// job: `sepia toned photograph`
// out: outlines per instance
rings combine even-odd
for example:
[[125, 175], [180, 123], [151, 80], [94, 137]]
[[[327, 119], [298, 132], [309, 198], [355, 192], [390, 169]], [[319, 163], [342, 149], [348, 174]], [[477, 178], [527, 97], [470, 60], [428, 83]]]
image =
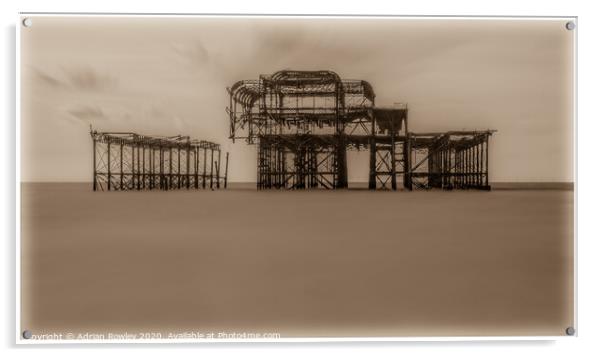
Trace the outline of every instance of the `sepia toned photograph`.
[[18, 32], [20, 191], [18, 331], [20, 341], [179, 340], [207, 341], [354, 338], [576, 336], [574, 200], [576, 18], [503, 18], [356, 16], [139, 16], [21, 14]]

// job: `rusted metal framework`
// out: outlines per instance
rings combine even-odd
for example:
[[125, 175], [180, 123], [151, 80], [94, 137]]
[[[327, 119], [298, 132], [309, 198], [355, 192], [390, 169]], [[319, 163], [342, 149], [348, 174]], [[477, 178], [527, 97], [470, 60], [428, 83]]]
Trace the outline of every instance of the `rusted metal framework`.
[[406, 106], [376, 107], [374, 90], [367, 81], [342, 79], [333, 71], [299, 71], [283, 70], [270, 75], [262, 75], [256, 80], [239, 81], [229, 88], [230, 104], [227, 110], [230, 121], [230, 137], [233, 141], [243, 139], [249, 144], [258, 144], [257, 189], [279, 188], [286, 189], [321, 188], [332, 189], [348, 187], [346, 154], [348, 149], [370, 150], [370, 170], [368, 188], [397, 190], [398, 183], [408, 190], [438, 188], [469, 188], [488, 189], [489, 138], [494, 130], [472, 131], [455, 131], [439, 133], [411, 133], [408, 128], [408, 111]]
[[487, 130], [485, 131], [454, 131], [442, 133], [432, 133], [410, 134], [409, 144], [412, 149], [412, 156], [409, 160], [412, 164], [411, 173], [412, 187], [419, 188], [467, 189], [471, 188], [480, 189], [490, 189], [488, 174], [489, 160], [489, 138], [494, 131]]
[[331, 135], [289, 134], [275, 135], [270, 134], [262, 136], [258, 146], [258, 189], [273, 188], [327, 188], [332, 189], [337, 187], [341, 182], [339, 166], [338, 147], [339, 143], [336, 137]]
[[[237, 82], [228, 90], [230, 94], [230, 105], [228, 111], [230, 118], [230, 136], [233, 140], [244, 139], [250, 144], [259, 140], [258, 151], [258, 188], [303, 188], [310, 187], [343, 188], [347, 187], [347, 173], [346, 150], [348, 143], [347, 136], [360, 131], [369, 136], [372, 125], [371, 110], [374, 104], [374, 92], [369, 82], [358, 80], [343, 80], [333, 71], [281, 71], [269, 76], [265, 75], [256, 80], [246, 80]], [[273, 183], [280, 173], [281, 179]], [[288, 170], [288, 166], [292, 167], [291, 174]]]
[[93, 140], [93, 191], [116, 190], [149, 190], [158, 189], [162, 190], [183, 189], [227, 188], [227, 178], [229, 154], [226, 153], [225, 171], [222, 177], [221, 173], [221, 150], [220, 145], [206, 141], [192, 140], [187, 136], [179, 136], [167, 137], [142, 135], [126, 132], [100, 132], [91, 130], [90, 134]]

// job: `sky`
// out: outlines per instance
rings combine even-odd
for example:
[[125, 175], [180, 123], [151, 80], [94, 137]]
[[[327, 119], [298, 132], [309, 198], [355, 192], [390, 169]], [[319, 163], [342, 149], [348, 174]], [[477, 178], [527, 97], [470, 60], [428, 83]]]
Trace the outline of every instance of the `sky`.
[[[90, 125], [100, 131], [125, 131], [151, 135], [185, 135], [222, 144], [223, 151], [230, 151], [229, 182], [254, 182], [256, 178], [256, 147], [229, 140], [229, 120], [225, 110], [229, 102], [226, 88], [241, 79], [252, 79], [284, 69], [311, 70], [333, 70], [346, 79], [362, 79], [371, 82], [376, 94], [376, 105], [408, 104], [409, 126], [412, 132], [484, 129], [497, 130], [490, 142], [490, 182], [573, 182], [573, 32], [567, 30], [563, 20], [520, 20], [349, 18], [150, 17], [32, 17], [32, 26], [21, 30], [21, 178], [23, 182], [92, 181], [92, 142], [89, 132]], [[365, 152], [349, 152], [349, 181], [367, 181], [369, 155]]]

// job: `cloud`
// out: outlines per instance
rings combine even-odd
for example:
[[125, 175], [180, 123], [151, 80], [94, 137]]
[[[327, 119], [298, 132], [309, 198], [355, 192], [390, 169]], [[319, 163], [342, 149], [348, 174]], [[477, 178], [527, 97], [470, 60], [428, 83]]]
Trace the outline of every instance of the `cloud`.
[[291, 52], [300, 48], [304, 48], [307, 44], [307, 33], [301, 28], [296, 28], [294, 29], [288, 28], [280, 31], [266, 31], [261, 33], [259, 37], [259, 45], [256, 51], [262, 53], [269, 53], [270, 55], [277, 54], [290, 54]]
[[61, 87], [66, 86], [64, 82], [40, 70], [36, 69], [34, 69], [34, 74], [36, 79], [37, 79], [43, 83], [52, 87]]
[[45, 85], [56, 88], [95, 91], [101, 91], [115, 88], [117, 85], [117, 78], [109, 74], [102, 74], [91, 68], [64, 68], [63, 71], [64, 75], [63, 78], [58, 77], [38, 69], [34, 69], [34, 73], [35, 79]]
[[67, 78], [68, 83], [72, 88], [80, 90], [87, 90], [98, 91], [112, 89], [117, 86], [117, 79], [113, 76], [109, 74], [101, 74], [91, 68], [80, 68], [76, 69], [64, 69], [64, 72]]
[[208, 50], [200, 41], [196, 41], [191, 44], [172, 43], [171, 47], [176, 54], [186, 61], [186, 62], [194, 67], [204, 66], [208, 63], [210, 59], [210, 55]]
[[68, 111], [68, 113], [77, 119], [88, 122], [98, 120], [106, 120], [108, 119], [102, 109], [96, 106], [82, 106]]

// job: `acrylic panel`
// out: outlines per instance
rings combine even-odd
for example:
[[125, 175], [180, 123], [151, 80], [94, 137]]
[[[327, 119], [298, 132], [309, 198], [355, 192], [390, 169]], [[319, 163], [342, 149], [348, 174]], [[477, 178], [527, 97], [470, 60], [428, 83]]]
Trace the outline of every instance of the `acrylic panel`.
[[576, 25], [574, 18], [453, 18], [285, 16], [127, 16], [22, 14], [19, 25], [20, 67], [20, 331], [23, 339], [97, 340], [150, 338], [239, 339], [476, 336], [562, 336], [575, 334], [574, 297], [574, 88]]

